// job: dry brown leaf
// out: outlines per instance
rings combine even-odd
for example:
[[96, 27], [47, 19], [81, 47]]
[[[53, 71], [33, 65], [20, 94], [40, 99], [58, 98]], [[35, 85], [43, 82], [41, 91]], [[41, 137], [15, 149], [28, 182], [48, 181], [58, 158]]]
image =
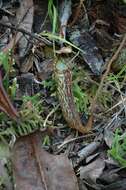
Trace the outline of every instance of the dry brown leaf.
[[111, 148], [113, 140], [114, 134], [111, 130], [106, 127], [104, 131], [104, 140], [106, 144], [109, 148]]
[[18, 140], [14, 146], [12, 158], [14, 174], [15, 177], [16, 189], [21, 190], [53, 190], [78, 190], [78, 186], [76, 177], [70, 163], [68, 159], [64, 154], [56, 156], [50, 154], [42, 148], [42, 137], [39, 131], [35, 133], [28, 136], [22, 137]]
[[81, 179], [85, 179], [89, 184], [96, 184], [97, 177], [98, 179], [102, 173], [104, 168], [105, 168], [105, 161], [103, 159], [99, 158], [98, 159], [87, 165], [88, 166], [82, 167], [80, 169], [80, 177]]
[[[26, 31], [31, 32], [32, 28], [33, 20], [34, 11], [33, 0], [22, 0], [21, 3], [20, 7], [16, 13], [17, 25], [18, 23], [19, 27], [25, 29]], [[23, 35], [23, 34], [18, 32], [17, 36], [20, 36], [20, 39], [18, 44], [19, 46], [20, 51], [19, 52], [19, 56], [23, 58], [26, 53], [26, 48], [27, 50], [29, 36], [27, 36], [27, 40]]]
[[[22, 2], [21, 0], [20, 6], [16, 11], [16, 16], [11, 18], [10, 16], [10, 19], [11, 23], [18, 28], [21, 28], [29, 32], [31, 32], [32, 28], [33, 20], [34, 11], [33, 0], [23, 0]], [[28, 43], [29, 36], [28, 35], [26, 40], [26, 36], [25, 38], [23, 34], [24, 33], [18, 32], [13, 37], [7, 46], [3, 50], [4, 52], [8, 52], [9, 49], [12, 49], [18, 42], [18, 47], [20, 51], [19, 52], [19, 56], [23, 58], [26, 53], [26, 51]]]

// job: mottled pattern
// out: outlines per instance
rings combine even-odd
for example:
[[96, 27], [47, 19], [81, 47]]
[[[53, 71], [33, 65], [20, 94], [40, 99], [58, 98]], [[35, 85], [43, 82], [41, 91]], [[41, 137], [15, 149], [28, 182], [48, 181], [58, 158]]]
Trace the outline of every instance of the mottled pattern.
[[65, 62], [65, 59], [61, 59], [63, 58], [59, 59], [54, 63], [55, 77], [57, 84], [57, 92], [59, 100], [62, 110], [64, 117], [67, 122], [69, 126], [70, 127], [75, 129], [82, 133], [84, 133], [86, 132], [86, 128], [82, 125], [81, 120], [80, 120], [78, 112], [76, 111], [76, 107], [74, 102], [74, 98], [72, 92], [72, 75], [70, 69], [71, 68], [68, 68]]

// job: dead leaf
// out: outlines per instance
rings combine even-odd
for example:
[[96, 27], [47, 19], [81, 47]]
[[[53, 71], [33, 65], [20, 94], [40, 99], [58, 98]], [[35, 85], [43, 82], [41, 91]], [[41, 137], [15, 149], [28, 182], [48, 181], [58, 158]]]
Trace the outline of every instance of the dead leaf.
[[84, 183], [83, 184], [83, 180], [80, 180], [79, 183], [79, 190], [88, 190]]
[[[20, 6], [16, 12], [16, 20], [15, 18], [16, 25], [17, 25], [21, 28], [25, 29], [26, 31], [31, 32], [33, 21], [34, 10], [33, 1], [31, 0], [23, 0], [22, 2], [21, 0]], [[19, 43], [18, 43], [20, 51], [19, 52], [20, 57], [24, 57], [24, 56], [26, 53], [26, 51], [28, 43], [29, 36], [28, 35], [26, 40], [26, 36], [25, 38], [22, 33], [18, 32], [17, 36], [15, 37], [19, 38]]]
[[35, 64], [38, 72], [37, 75], [39, 79], [44, 80], [48, 79], [51, 75], [53, 71], [53, 60], [51, 59], [46, 59], [45, 61], [41, 62], [40, 63], [36, 61], [36, 63]]
[[68, 159], [64, 154], [56, 156], [50, 154], [42, 148], [42, 137], [39, 131], [35, 133], [28, 136], [22, 137], [17, 141], [15, 145], [14, 145], [12, 158], [14, 174], [15, 177], [16, 189], [21, 190], [53, 190], [78, 190], [78, 186], [76, 177], [75, 176], [74, 172]]
[[34, 31], [35, 29], [36, 33], [39, 33], [43, 31], [50, 31], [51, 33], [52, 29], [51, 21], [48, 14], [48, 2], [47, 0], [41, 1], [35, 0], [34, 3], [34, 8], [35, 6], [34, 11]]
[[75, 45], [82, 49], [83, 50], [83, 54], [81, 51], [81, 54], [84, 60], [90, 68], [94, 74], [98, 75], [102, 72], [102, 68], [104, 64], [104, 62], [100, 53], [99, 52], [98, 48], [97, 48], [95, 40], [93, 38], [88, 32], [84, 31], [74, 30], [75, 31], [71, 34], [70, 39], [70, 41]]
[[113, 140], [114, 133], [109, 129], [107, 128], [105, 128], [104, 133], [104, 138], [106, 145], [110, 148], [111, 148]]
[[116, 181], [120, 179], [120, 177], [118, 173], [117, 174], [117, 169], [111, 169], [113, 168], [109, 169], [103, 172], [103, 173], [100, 177], [100, 181], [101, 181], [106, 184], [110, 184], [115, 182]]
[[[21, 0], [20, 6], [17, 10], [16, 8], [16, 16], [14, 17], [10, 17], [9, 19], [12, 24], [13, 25], [17, 27], [17, 28], [21, 28], [29, 32], [31, 32], [32, 28], [33, 20], [34, 10], [33, 1], [31, 0], [23, 0], [22, 2]], [[3, 52], [8, 52], [9, 49], [12, 49], [18, 42], [18, 47], [20, 51], [19, 52], [19, 56], [23, 58], [27, 51], [26, 51], [27, 49], [29, 36], [27, 36], [27, 39], [21, 32], [17, 32], [13, 37], [7, 46], [3, 50]]]
[[80, 169], [80, 177], [81, 179], [85, 179], [89, 184], [96, 184], [97, 177], [98, 179], [102, 173], [104, 168], [105, 168], [105, 161], [103, 159], [99, 158], [98, 159], [87, 165], [88, 166], [82, 167]]
[[36, 89], [36, 92], [39, 92], [39, 84], [36, 83], [35, 80], [34, 74], [32, 73], [27, 72], [27, 73], [22, 74], [19, 76], [17, 76], [17, 82], [19, 86], [18, 90], [17, 88], [16, 96], [19, 98], [21, 98], [23, 96], [30, 96], [34, 95], [35, 91], [34, 93], [34, 89]]
[[107, 185], [102, 189], [105, 190], [125, 190], [126, 188], [126, 180], [124, 179], [116, 181], [115, 182], [110, 184], [111, 185]]

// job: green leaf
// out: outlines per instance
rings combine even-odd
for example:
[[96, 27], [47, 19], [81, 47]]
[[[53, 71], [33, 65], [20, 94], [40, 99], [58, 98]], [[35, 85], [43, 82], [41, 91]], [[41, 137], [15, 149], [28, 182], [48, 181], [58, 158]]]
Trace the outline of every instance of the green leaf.
[[6, 72], [8, 72], [10, 67], [9, 63], [8, 62], [9, 57], [9, 53], [6, 53], [0, 52], [0, 65], [4, 65], [3, 66]]
[[115, 134], [112, 145], [111, 149], [108, 151], [109, 155], [113, 157], [113, 159], [115, 159], [121, 166], [126, 167], [126, 158], [125, 160], [126, 154], [126, 134], [124, 135], [125, 134], [121, 135], [120, 132], [120, 131], [118, 128], [115, 133]]

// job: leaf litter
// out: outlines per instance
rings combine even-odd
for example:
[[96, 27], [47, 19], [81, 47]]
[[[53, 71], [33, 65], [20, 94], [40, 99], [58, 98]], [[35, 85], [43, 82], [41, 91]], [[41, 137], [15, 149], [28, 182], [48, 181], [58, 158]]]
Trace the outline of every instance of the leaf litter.
[[[126, 148], [125, 141], [125, 117], [126, 111], [125, 107], [126, 71], [125, 61], [126, 57], [125, 46], [126, 42], [126, 6], [125, 1], [118, 1], [111, 0], [99, 1], [83, 0], [77, 1], [71, 0], [58, 2], [53, 0], [46, 1], [29, 0], [31, 1], [6, 0], [8, 1], [1, 1], [0, 8], [0, 48], [2, 53], [7, 58], [5, 63], [1, 56], [0, 71], [1, 71], [0, 86], [0, 109], [4, 112], [0, 112], [0, 142], [1, 146], [0, 157], [0, 189], [73, 189], [92, 190], [96, 189], [101, 190], [110, 189], [125, 190], [125, 180], [126, 176], [125, 165]], [[54, 78], [54, 57], [68, 59], [68, 68], [71, 73], [71, 81], [65, 80], [72, 84], [66, 84], [68, 95], [68, 101], [75, 102], [79, 117], [73, 118], [73, 122], [79, 118], [83, 126], [90, 122], [91, 131], [83, 136], [76, 131], [69, 128], [69, 124], [61, 111], [62, 104], [57, 97], [57, 84]], [[43, 132], [44, 128], [48, 128], [50, 134]], [[5, 147], [12, 151], [12, 156], [6, 151]], [[70, 90], [72, 90], [73, 96], [69, 97]], [[71, 108], [71, 113], [75, 108], [68, 104]], [[9, 58], [5, 55], [10, 51]], [[62, 103], [65, 104], [66, 98], [64, 98]], [[73, 90], [69, 88], [73, 85]], [[60, 90], [63, 92], [64, 88]]]
[[14, 174], [15, 179], [16, 183], [16, 189], [20, 189], [18, 190], [25, 189], [33, 189], [40, 190], [38, 189], [49, 190], [59, 190], [57, 189], [66, 190], [64, 189], [73, 190], [78, 190], [77, 179], [75, 175], [72, 167], [71, 164], [68, 159], [64, 154], [58, 155], [53, 155], [49, 153], [42, 148], [42, 140], [43, 142], [42, 136], [40, 132], [36, 133], [35, 133], [28, 136], [22, 137], [15, 143], [12, 153], [12, 158]]

